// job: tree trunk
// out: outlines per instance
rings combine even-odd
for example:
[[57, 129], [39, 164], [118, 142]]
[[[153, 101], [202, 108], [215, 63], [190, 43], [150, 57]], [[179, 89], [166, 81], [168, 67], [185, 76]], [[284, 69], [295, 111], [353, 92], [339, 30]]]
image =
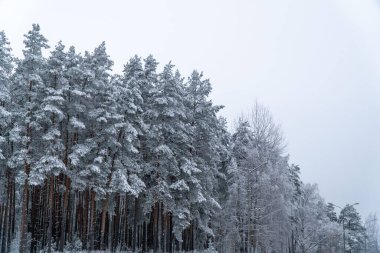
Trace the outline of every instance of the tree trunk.
[[19, 252], [22, 253], [26, 253], [27, 251], [27, 220], [28, 211], [29, 191], [29, 185], [28, 178], [30, 169], [30, 165], [29, 164], [25, 162], [24, 168], [26, 173], [26, 178], [24, 181], [22, 207], [21, 223], [20, 228], [20, 245]]
[[105, 250], [105, 238], [104, 233], [105, 235], [106, 220], [108, 209], [108, 202], [109, 194], [107, 193], [105, 198], [103, 201], [102, 212], [101, 225], [100, 242], [100, 248], [101, 250]]
[[157, 217], [158, 215], [157, 223], [158, 223], [157, 227], [158, 233], [157, 232], [158, 246], [158, 252], [162, 252], [162, 214], [161, 205], [162, 204], [158, 203], [158, 208]]
[[48, 253], [51, 253], [52, 251], [52, 234], [53, 212], [53, 200], [54, 182], [54, 178], [55, 177], [51, 176], [49, 182], [49, 211], [48, 209], [49, 214], [49, 218], [48, 233]]
[[2, 234], [1, 247], [1, 252], [6, 252], [7, 247], [6, 243], [7, 245], [8, 228], [10, 224], [9, 215], [10, 217], [10, 211], [11, 205], [10, 207], [11, 191], [10, 173], [11, 172], [7, 171], [7, 194], [6, 205], [3, 207], [5, 208], [4, 213], [4, 217], [2, 227], [2, 231], [1, 236]]
[[67, 176], [65, 176], [65, 190], [63, 198], [62, 218], [61, 226], [60, 239], [59, 247], [59, 251], [63, 252], [65, 240], [66, 228], [67, 213], [67, 209], [69, 197], [71, 181], [69, 177]]
[[83, 240], [82, 238], [84, 245], [84, 249], [88, 249], [88, 219], [89, 201], [89, 191], [87, 190], [85, 190], [84, 199], [84, 206], [82, 223], [83, 233]]
[[94, 229], [95, 221], [95, 193], [92, 189], [90, 193], [91, 195], [91, 201], [90, 208], [91, 206], [90, 215], [89, 233], [89, 239], [90, 245], [89, 249], [92, 250], [94, 250], [94, 241], [95, 233]]
[[12, 174], [12, 178], [11, 187], [10, 185], [11, 190], [10, 209], [9, 221], [8, 234], [7, 239], [8, 237], [7, 248], [7, 252], [10, 252], [11, 241], [14, 237], [15, 231], [15, 180], [13, 175]]
[[139, 202], [138, 198], [135, 198], [134, 213], [133, 230], [133, 240], [132, 238], [133, 244], [133, 251], [134, 253], [136, 249], [137, 239], [137, 222], [139, 207]]

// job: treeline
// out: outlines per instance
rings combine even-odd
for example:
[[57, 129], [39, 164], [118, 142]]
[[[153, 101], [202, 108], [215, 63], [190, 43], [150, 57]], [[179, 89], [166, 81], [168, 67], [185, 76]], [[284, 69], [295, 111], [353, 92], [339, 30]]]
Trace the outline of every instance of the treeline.
[[170, 63], [164, 66], [162, 71], [157, 71], [158, 63], [151, 55], [145, 59], [135, 56], [125, 65], [122, 75], [110, 73], [113, 63], [106, 51], [104, 42], [92, 52], [77, 53], [74, 47], [67, 48], [60, 41], [46, 59], [42, 52], [50, 47], [37, 24], [25, 36], [22, 60], [14, 58], [4, 32], [0, 33], [0, 252], [42, 252], [92, 250], [162, 252], [205, 250], [224, 252], [338, 252], [345, 250], [377, 249], [377, 223], [375, 216], [370, 219], [373, 230], [371, 238], [352, 205], [345, 206], [338, 218], [332, 205], [326, 205], [318, 193], [316, 186], [303, 184], [299, 178], [299, 167], [288, 163], [288, 156], [284, 155], [282, 134], [266, 108], [256, 104], [251, 114], [240, 119], [234, 134], [228, 134], [225, 120], [216, 116], [222, 106], [215, 106], [208, 97], [211, 91], [210, 81], [196, 70], [186, 79]]

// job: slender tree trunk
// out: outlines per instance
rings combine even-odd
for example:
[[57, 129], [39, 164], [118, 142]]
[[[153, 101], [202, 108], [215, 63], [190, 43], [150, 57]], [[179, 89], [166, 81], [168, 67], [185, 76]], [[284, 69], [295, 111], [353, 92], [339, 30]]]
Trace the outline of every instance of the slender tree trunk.
[[155, 203], [153, 213], [153, 218], [154, 216], [153, 223], [153, 246], [154, 252], [158, 252], [159, 249], [158, 236], [158, 203]]
[[82, 223], [83, 233], [83, 240], [82, 238], [84, 245], [84, 249], [88, 249], [88, 219], [89, 201], [89, 191], [87, 190], [85, 190], [84, 199], [84, 206]]
[[75, 191], [70, 191], [70, 194], [68, 208], [69, 213], [68, 220], [69, 221], [68, 223], [67, 236], [66, 241], [73, 241], [74, 238], [75, 226], [76, 213], [77, 209], [76, 210], [77, 202], [77, 195]]
[[147, 252], [147, 243], [148, 239], [147, 234], [147, 223], [145, 220], [143, 223], [143, 228], [142, 243], [142, 252]]
[[157, 227], [158, 233], [157, 232], [158, 245], [158, 252], [162, 252], [162, 214], [161, 205], [162, 204], [158, 203], [158, 211], [157, 215], [158, 217], [157, 221], [158, 225], [157, 224], [158, 229]]
[[6, 252], [7, 247], [6, 243], [7, 245], [8, 228], [10, 224], [9, 215], [10, 217], [10, 211], [11, 205], [10, 207], [11, 191], [10, 173], [11, 172], [7, 171], [7, 196], [5, 208], [4, 213], [4, 217], [2, 227], [2, 233], [1, 248], [1, 252]]
[[124, 232], [125, 241], [125, 245], [126, 249], [131, 246], [130, 226], [130, 219], [127, 218], [129, 218], [128, 216], [130, 212], [132, 216], [133, 214], [132, 209], [133, 208], [129, 209], [129, 199], [127, 195], [126, 194], [125, 201], [124, 209], [125, 215], [124, 223], [125, 229], [124, 227], [125, 233]]
[[59, 247], [59, 251], [63, 252], [65, 240], [66, 230], [67, 211], [68, 204], [69, 198], [70, 189], [71, 181], [69, 177], [67, 176], [65, 176], [65, 190], [63, 198], [62, 218], [61, 225], [60, 240]]
[[172, 215], [170, 212], [169, 226], [170, 230], [169, 231], [170, 240], [169, 241], [170, 244], [169, 253], [173, 253], [173, 228], [172, 219]]
[[1, 225], [0, 226], [0, 246], [1, 244], [0, 250], [1, 252], [5, 252], [6, 244], [6, 234], [7, 228], [8, 222], [7, 224], [8, 212], [8, 201], [9, 203], [8, 197], [9, 197], [7, 193], [7, 202], [5, 205], [1, 205], [1, 213], [0, 217], [1, 221], [0, 220]]
[[92, 189], [90, 193], [91, 195], [91, 201], [90, 208], [91, 206], [90, 215], [89, 233], [90, 250], [94, 250], [94, 242], [95, 232], [94, 228], [95, 222], [95, 193]]
[[120, 220], [120, 195], [121, 194], [117, 193], [116, 198], [116, 212], [113, 218], [113, 235], [112, 246], [111, 250], [115, 250], [118, 244], [119, 244], [120, 236], [119, 232]]
[[48, 233], [48, 253], [51, 253], [52, 251], [52, 239], [53, 215], [53, 200], [54, 182], [54, 178], [55, 177], [51, 176], [49, 182], [49, 211], [48, 209], [49, 214], [49, 218]]
[[106, 197], [103, 201], [102, 212], [101, 225], [100, 242], [100, 248], [101, 250], [105, 250], [105, 234], [106, 220], [108, 209], [108, 201], [109, 195], [107, 192]]
[[5, 226], [5, 222], [6, 216], [5, 214], [6, 204], [0, 204], [0, 249], [2, 248], [3, 234], [3, 229]]
[[[105, 199], [103, 201], [102, 211], [101, 226], [100, 245], [100, 249], [105, 249], [105, 236], [104, 236], [106, 224], [106, 217], [107, 217], [109, 202], [108, 204], [109, 194], [107, 191]], [[111, 184], [112, 176], [114, 168], [115, 158], [116, 160], [116, 154], [113, 154], [112, 157], [111, 167], [111, 171], [108, 177], [107, 184], [107, 188], [109, 188]], [[121, 130], [118, 137], [118, 140], [120, 140], [121, 136]]]
[[112, 251], [112, 239], [114, 234], [113, 233], [113, 228], [112, 230], [113, 225], [113, 221], [114, 221], [112, 218], [111, 214], [109, 212], [108, 218], [109, 222], [108, 223], [108, 240], [107, 238], [108, 245], [107, 249]]
[[40, 191], [41, 187], [39, 186], [32, 186], [31, 188], [31, 192], [30, 196], [31, 200], [30, 223], [31, 239], [30, 248], [31, 252], [36, 252], [37, 248], [38, 232], [39, 223], [38, 222], [38, 216], [40, 205]]
[[26, 173], [26, 177], [24, 181], [23, 193], [22, 202], [22, 209], [20, 231], [20, 245], [19, 252], [22, 253], [26, 253], [27, 251], [27, 222], [29, 194], [29, 184], [28, 177], [30, 169], [30, 165], [26, 162], [25, 161], [24, 169]]
[[11, 176], [12, 176], [11, 187], [10, 185], [11, 190], [10, 209], [9, 222], [8, 233], [7, 252], [10, 252], [11, 241], [14, 237], [15, 233], [15, 181], [13, 173]]
[[[54, 223], [53, 237], [55, 240], [55, 247], [58, 248], [59, 244], [59, 236], [61, 224], [60, 222], [61, 218], [61, 195], [59, 191], [58, 190], [53, 193], [54, 195], [54, 206], [53, 225]], [[61, 175], [57, 175], [59, 176], [55, 176], [54, 185], [55, 189], [59, 189], [59, 188], [61, 185], [62, 180]]]
[[133, 247], [132, 248], [134, 253], [136, 251], [137, 237], [137, 223], [138, 209], [139, 201], [138, 203], [138, 198], [135, 198], [134, 213], [133, 230], [132, 239], [132, 243]]

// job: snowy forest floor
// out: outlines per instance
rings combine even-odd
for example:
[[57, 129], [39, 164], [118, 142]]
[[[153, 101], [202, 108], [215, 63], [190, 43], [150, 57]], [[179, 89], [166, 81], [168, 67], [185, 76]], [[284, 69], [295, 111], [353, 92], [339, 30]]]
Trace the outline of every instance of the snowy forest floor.
[[[66, 253], [109, 253], [112, 251], [63, 251]], [[189, 251], [186, 253], [217, 253], [217, 251], [215, 250], [206, 250], [202, 251]], [[131, 251], [116, 251], [116, 253], [134, 253]], [[173, 252], [176, 253], [184, 253], [184, 251], [179, 251], [177, 252]], [[153, 251], [149, 251], [149, 253], [154, 253]]]

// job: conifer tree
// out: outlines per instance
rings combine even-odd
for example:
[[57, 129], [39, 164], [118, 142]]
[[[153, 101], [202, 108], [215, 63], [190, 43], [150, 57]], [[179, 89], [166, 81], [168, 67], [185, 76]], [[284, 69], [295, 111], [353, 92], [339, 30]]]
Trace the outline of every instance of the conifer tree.
[[29, 178], [31, 173], [33, 175], [37, 174], [38, 167], [36, 165], [38, 153], [39, 141], [38, 136], [41, 132], [42, 128], [38, 120], [37, 111], [42, 99], [42, 95], [41, 90], [44, 86], [44, 82], [43, 77], [46, 66], [46, 61], [42, 54], [42, 50], [49, 48], [46, 38], [41, 34], [39, 25], [34, 24], [31, 31], [29, 31], [24, 40], [25, 50], [23, 50], [24, 58], [19, 62], [15, 72], [14, 83], [11, 93], [13, 98], [12, 102], [13, 113], [18, 120], [14, 124], [11, 135], [11, 141], [15, 144], [14, 152], [9, 162], [9, 166], [16, 168], [20, 168], [17, 177], [19, 182], [23, 182], [20, 230], [20, 253], [26, 252], [28, 246], [27, 237], [29, 209], [29, 185], [37, 185], [41, 182], [34, 177]]
[[12, 126], [11, 101], [10, 90], [12, 82], [11, 81], [11, 76], [14, 65], [8, 40], [4, 32], [0, 30], [0, 134], [0, 192], [0, 203], [1, 211], [0, 218], [2, 226], [0, 226], [0, 251], [5, 252], [9, 251], [11, 238], [12, 222], [15, 219], [12, 206], [12, 196], [14, 196], [14, 175], [7, 165], [7, 162], [11, 154], [11, 146], [9, 140], [9, 132]]

